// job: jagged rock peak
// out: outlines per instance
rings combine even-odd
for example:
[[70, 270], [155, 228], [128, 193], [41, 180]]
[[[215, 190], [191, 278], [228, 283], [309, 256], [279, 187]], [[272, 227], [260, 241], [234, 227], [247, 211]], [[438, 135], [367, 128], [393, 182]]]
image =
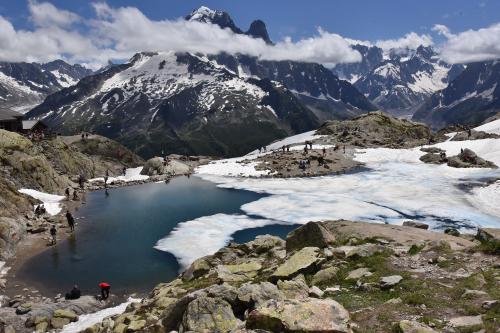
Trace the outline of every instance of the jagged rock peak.
[[272, 42], [269, 36], [265, 23], [261, 20], [254, 20], [251, 24], [246, 34], [250, 36], [255, 38], [259, 38], [263, 39], [266, 43], [271, 44], [272, 44]]
[[205, 6], [202, 6], [197, 9], [192, 11], [190, 14], [185, 17], [186, 20], [191, 21], [198, 21], [198, 22], [215, 24], [224, 29], [228, 28], [234, 32], [239, 34], [243, 33], [235, 24], [230, 15], [226, 12], [217, 10], [213, 10]]

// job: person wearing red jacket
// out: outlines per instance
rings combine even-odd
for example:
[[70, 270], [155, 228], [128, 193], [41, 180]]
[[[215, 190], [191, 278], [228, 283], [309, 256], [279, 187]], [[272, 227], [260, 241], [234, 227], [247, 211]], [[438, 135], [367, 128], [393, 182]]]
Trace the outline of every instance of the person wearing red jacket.
[[101, 291], [101, 295], [103, 300], [107, 299], [109, 297], [110, 289], [110, 284], [109, 284], [105, 282], [100, 282], [99, 285]]

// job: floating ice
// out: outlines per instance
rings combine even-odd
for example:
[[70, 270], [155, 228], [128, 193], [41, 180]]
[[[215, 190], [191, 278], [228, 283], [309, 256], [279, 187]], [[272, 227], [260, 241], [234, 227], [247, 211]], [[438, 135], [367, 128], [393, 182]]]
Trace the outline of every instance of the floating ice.
[[[410, 149], [395, 149], [381, 148], [356, 150], [355, 159], [364, 163], [368, 169], [364, 171], [340, 175], [308, 178], [243, 178], [238, 176], [259, 175], [264, 171], [255, 171], [253, 159], [260, 154], [247, 155], [241, 158], [217, 161], [197, 169], [197, 176], [216, 183], [220, 187], [246, 190], [267, 194], [264, 198], [245, 204], [240, 208], [248, 215], [216, 215], [182, 223], [166, 238], [158, 242], [156, 249], [172, 252], [185, 267], [196, 258], [212, 253], [227, 243], [231, 234], [239, 230], [271, 224], [302, 224], [311, 221], [342, 219], [356, 220], [380, 223], [400, 224], [406, 220], [418, 220], [427, 223], [436, 231], [450, 226], [469, 232], [478, 226], [491, 227], [500, 227], [500, 210], [497, 206], [500, 198], [500, 182], [484, 187], [488, 180], [500, 177], [500, 170], [475, 168], [461, 169], [440, 165], [425, 164], [418, 159], [424, 154], [419, 147]], [[433, 146], [446, 150], [448, 156], [459, 154], [461, 148], [470, 148], [483, 158], [500, 165], [500, 138], [468, 141], [447, 141]], [[313, 131], [296, 141], [302, 142], [311, 137]], [[277, 148], [281, 147], [287, 139], [275, 144]], [[250, 159], [249, 164], [238, 163], [245, 159]]]
[[31, 189], [20, 189], [19, 192], [30, 196], [38, 200], [42, 201], [46, 210], [49, 215], [56, 215], [60, 212], [62, 208], [59, 202], [64, 199], [64, 196], [55, 195], [46, 193]]
[[260, 219], [255, 219], [242, 215], [238, 215], [216, 214], [181, 223], [165, 238], [158, 241], [155, 247], [156, 249], [172, 253], [178, 260], [180, 264], [184, 268], [193, 262], [197, 258], [214, 253], [218, 250], [226, 245], [231, 239], [231, 235], [239, 230], [250, 228], [260, 227], [281, 222], [271, 221]]

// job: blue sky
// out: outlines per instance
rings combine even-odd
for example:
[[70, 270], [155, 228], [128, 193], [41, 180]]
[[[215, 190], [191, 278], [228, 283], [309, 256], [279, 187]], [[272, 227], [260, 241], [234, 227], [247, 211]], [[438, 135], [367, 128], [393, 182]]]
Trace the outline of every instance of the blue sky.
[[[328, 1], [266, 0], [241, 1], [231, 0], [145, 0], [141, 1], [123, 0], [94, 1], [74, 0], [0, 0], [0, 61], [35, 61], [42, 62], [58, 59], [85, 64], [97, 68], [109, 60], [124, 61], [137, 52], [152, 51], [195, 52], [209, 54], [224, 52], [233, 54], [243, 53], [265, 60], [290, 60], [322, 63], [327, 66], [360, 61], [361, 55], [350, 47], [354, 40], [367, 41], [386, 50], [395, 49], [415, 49], [421, 45], [434, 45], [442, 59], [451, 63], [466, 63], [500, 58], [500, 0], [423, 0], [419, 1], [373, 0]], [[267, 25], [274, 46], [265, 44], [262, 40], [236, 34], [213, 25], [193, 21], [175, 20], [202, 6], [227, 11], [242, 30], [246, 30], [254, 19], [262, 19]]]
[[[346, 37], [373, 41], [380, 39], [398, 38], [408, 32], [429, 33], [432, 26], [438, 23], [448, 26], [452, 32], [457, 32], [485, 27], [500, 21], [500, 1], [486, 0], [434, 0], [406, 1], [384, 0], [380, 1], [366, 0], [334, 1], [260, 0], [246, 1], [224, 0], [207, 0], [203, 1], [187, 0], [178, 1], [158, 0], [135, 1], [131, 0], [109, 0], [105, 2], [114, 7], [131, 6], [139, 8], [145, 15], [154, 20], [170, 19], [182, 16], [201, 5], [205, 5], [213, 9], [221, 9], [229, 12], [238, 25], [245, 30], [253, 19], [258, 18], [265, 20], [272, 39], [281, 39], [285, 36], [291, 36], [295, 39], [312, 35], [318, 26]], [[0, 15], [7, 17], [17, 29], [29, 28], [28, 1], [18, 0], [1, 0], [0, 5]], [[48, 0], [58, 8], [70, 10], [84, 17], [93, 17], [92, 1], [76, 0]]]

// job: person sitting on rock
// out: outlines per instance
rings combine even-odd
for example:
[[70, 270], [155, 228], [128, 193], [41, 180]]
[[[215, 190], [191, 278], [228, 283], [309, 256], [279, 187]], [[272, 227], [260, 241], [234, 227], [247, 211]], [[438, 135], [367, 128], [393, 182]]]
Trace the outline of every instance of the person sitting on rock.
[[78, 285], [75, 284], [72, 289], [69, 293], [66, 293], [65, 298], [67, 300], [72, 300], [79, 299], [81, 296], [81, 292], [78, 286]]
[[66, 199], [69, 200], [70, 195], [70, 191], [69, 186], [67, 189], [66, 187], [65, 193]]
[[100, 282], [99, 285], [101, 292], [101, 296], [102, 300], [106, 300], [109, 296], [110, 292], [110, 284], [105, 282]]
[[40, 210], [40, 206], [42, 205], [38, 205], [37, 207], [36, 205], [35, 212], [35, 216], [38, 217], [41, 215]]
[[40, 215], [44, 215], [46, 212], [46, 207], [45, 209], [44, 204], [42, 204], [38, 206], [40, 214]]
[[79, 199], [79, 197], [77, 192], [76, 189], [73, 193], [73, 201], [78, 201]]

